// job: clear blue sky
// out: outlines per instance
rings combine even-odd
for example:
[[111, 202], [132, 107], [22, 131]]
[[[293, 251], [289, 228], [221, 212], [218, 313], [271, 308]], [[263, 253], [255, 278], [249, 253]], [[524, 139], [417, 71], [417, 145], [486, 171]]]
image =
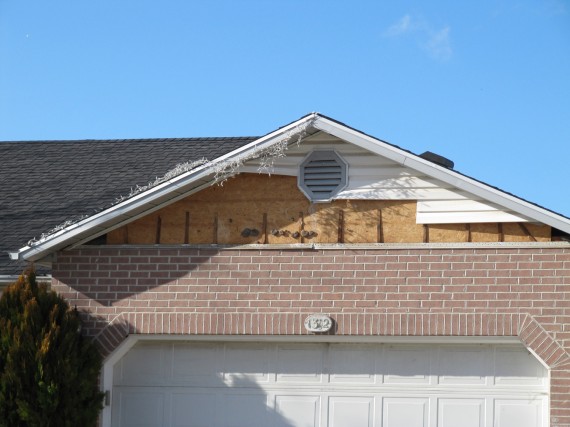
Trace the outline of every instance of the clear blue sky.
[[77, 139], [261, 135], [315, 110], [372, 135], [417, 153], [429, 150], [453, 159], [458, 170], [570, 217], [570, 1], [559, 0], [433, 1], [237, 0], [217, 1], [131, 0], [0, 0], [0, 140]]

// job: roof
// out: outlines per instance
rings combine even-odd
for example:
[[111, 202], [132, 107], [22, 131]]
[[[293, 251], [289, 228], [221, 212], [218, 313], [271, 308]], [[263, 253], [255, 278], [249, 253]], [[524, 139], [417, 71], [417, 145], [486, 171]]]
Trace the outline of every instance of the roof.
[[[211, 185], [220, 175], [234, 173], [237, 165], [248, 159], [272, 152], [281, 145], [293, 143], [308, 134], [323, 131], [379, 155], [461, 189], [539, 222], [570, 233], [570, 219], [435, 163], [320, 114], [312, 113], [259, 138], [213, 138], [97, 141], [67, 141], [0, 143], [0, 152], [5, 160], [15, 158], [9, 169], [2, 170], [0, 178], [15, 185], [1, 193], [1, 199], [9, 201], [5, 210], [0, 210], [0, 225], [7, 233], [7, 237], [2, 239], [0, 250], [20, 251], [11, 254], [21, 260], [39, 260], [60, 249], [79, 245], [120, 226]], [[139, 191], [130, 193], [134, 185], [144, 185], [169, 171], [178, 163], [198, 160], [205, 157], [209, 162], [195, 165]], [[88, 215], [65, 226], [31, 244], [25, 245], [28, 240], [77, 215]], [[4, 266], [13, 272], [21, 268], [21, 264], [8, 264], [1, 261], [0, 270]], [[14, 151], [2, 153], [3, 146]], [[117, 200], [121, 196], [130, 196], [125, 199]]]
[[[92, 214], [114, 203], [118, 197], [127, 196], [136, 185], [145, 185], [161, 176], [178, 164], [203, 158], [210, 159], [219, 157], [256, 139], [255, 137], [236, 137], [232, 138], [179, 138], [61, 141], [36, 141], [0, 142], [0, 157], [2, 164], [0, 171], [0, 225], [0, 275], [19, 275], [25, 267], [26, 262], [10, 260], [7, 252], [26, 246], [30, 239], [38, 237], [67, 220]], [[48, 272], [38, 266], [38, 273]]]

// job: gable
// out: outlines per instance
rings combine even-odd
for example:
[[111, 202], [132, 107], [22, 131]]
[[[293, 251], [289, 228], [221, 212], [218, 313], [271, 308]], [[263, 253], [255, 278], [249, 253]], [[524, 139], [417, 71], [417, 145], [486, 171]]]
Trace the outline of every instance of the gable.
[[[391, 201], [409, 201], [413, 203], [415, 224], [422, 226], [422, 242], [428, 241], [426, 225], [458, 230], [462, 227], [472, 239], [472, 224], [494, 224], [499, 242], [505, 234], [506, 224], [520, 224], [513, 226], [530, 240], [536, 238], [530, 229], [537, 223], [570, 233], [570, 220], [562, 216], [456, 172], [445, 168], [395, 146], [369, 136], [319, 114], [310, 114], [269, 134], [206, 163], [173, 175], [99, 213], [67, 226], [12, 254], [13, 259], [39, 260], [57, 250], [86, 243], [97, 237], [102, 236], [221, 182], [237, 173], [258, 172], [260, 167], [274, 175], [297, 177], [302, 159], [318, 147], [337, 152], [348, 164], [347, 185], [333, 197], [332, 203], [354, 204], [358, 201], [376, 203]], [[539, 237], [546, 234], [536, 233]]]

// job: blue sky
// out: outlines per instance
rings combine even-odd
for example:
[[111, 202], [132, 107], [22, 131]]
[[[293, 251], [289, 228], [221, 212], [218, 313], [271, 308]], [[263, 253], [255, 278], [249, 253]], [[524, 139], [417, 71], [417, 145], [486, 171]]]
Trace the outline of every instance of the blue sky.
[[127, 0], [0, 0], [0, 140], [76, 139], [262, 135], [315, 110], [379, 138], [420, 154], [428, 149], [455, 160], [455, 169], [570, 217], [570, 2], [565, 0], [425, 1], [241, 0], [221, 1]]

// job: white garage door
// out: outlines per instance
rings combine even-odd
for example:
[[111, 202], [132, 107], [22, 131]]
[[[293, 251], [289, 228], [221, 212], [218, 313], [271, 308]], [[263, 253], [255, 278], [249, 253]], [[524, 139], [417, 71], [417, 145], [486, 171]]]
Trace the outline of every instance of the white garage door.
[[548, 401], [548, 375], [542, 365], [521, 346], [491, 345], [406, 345], [243, 343], [147, 342], [136, 344], [115, 367], [112, 406], [113, 426], [238, 427], [536, 427], [546, 427]]

